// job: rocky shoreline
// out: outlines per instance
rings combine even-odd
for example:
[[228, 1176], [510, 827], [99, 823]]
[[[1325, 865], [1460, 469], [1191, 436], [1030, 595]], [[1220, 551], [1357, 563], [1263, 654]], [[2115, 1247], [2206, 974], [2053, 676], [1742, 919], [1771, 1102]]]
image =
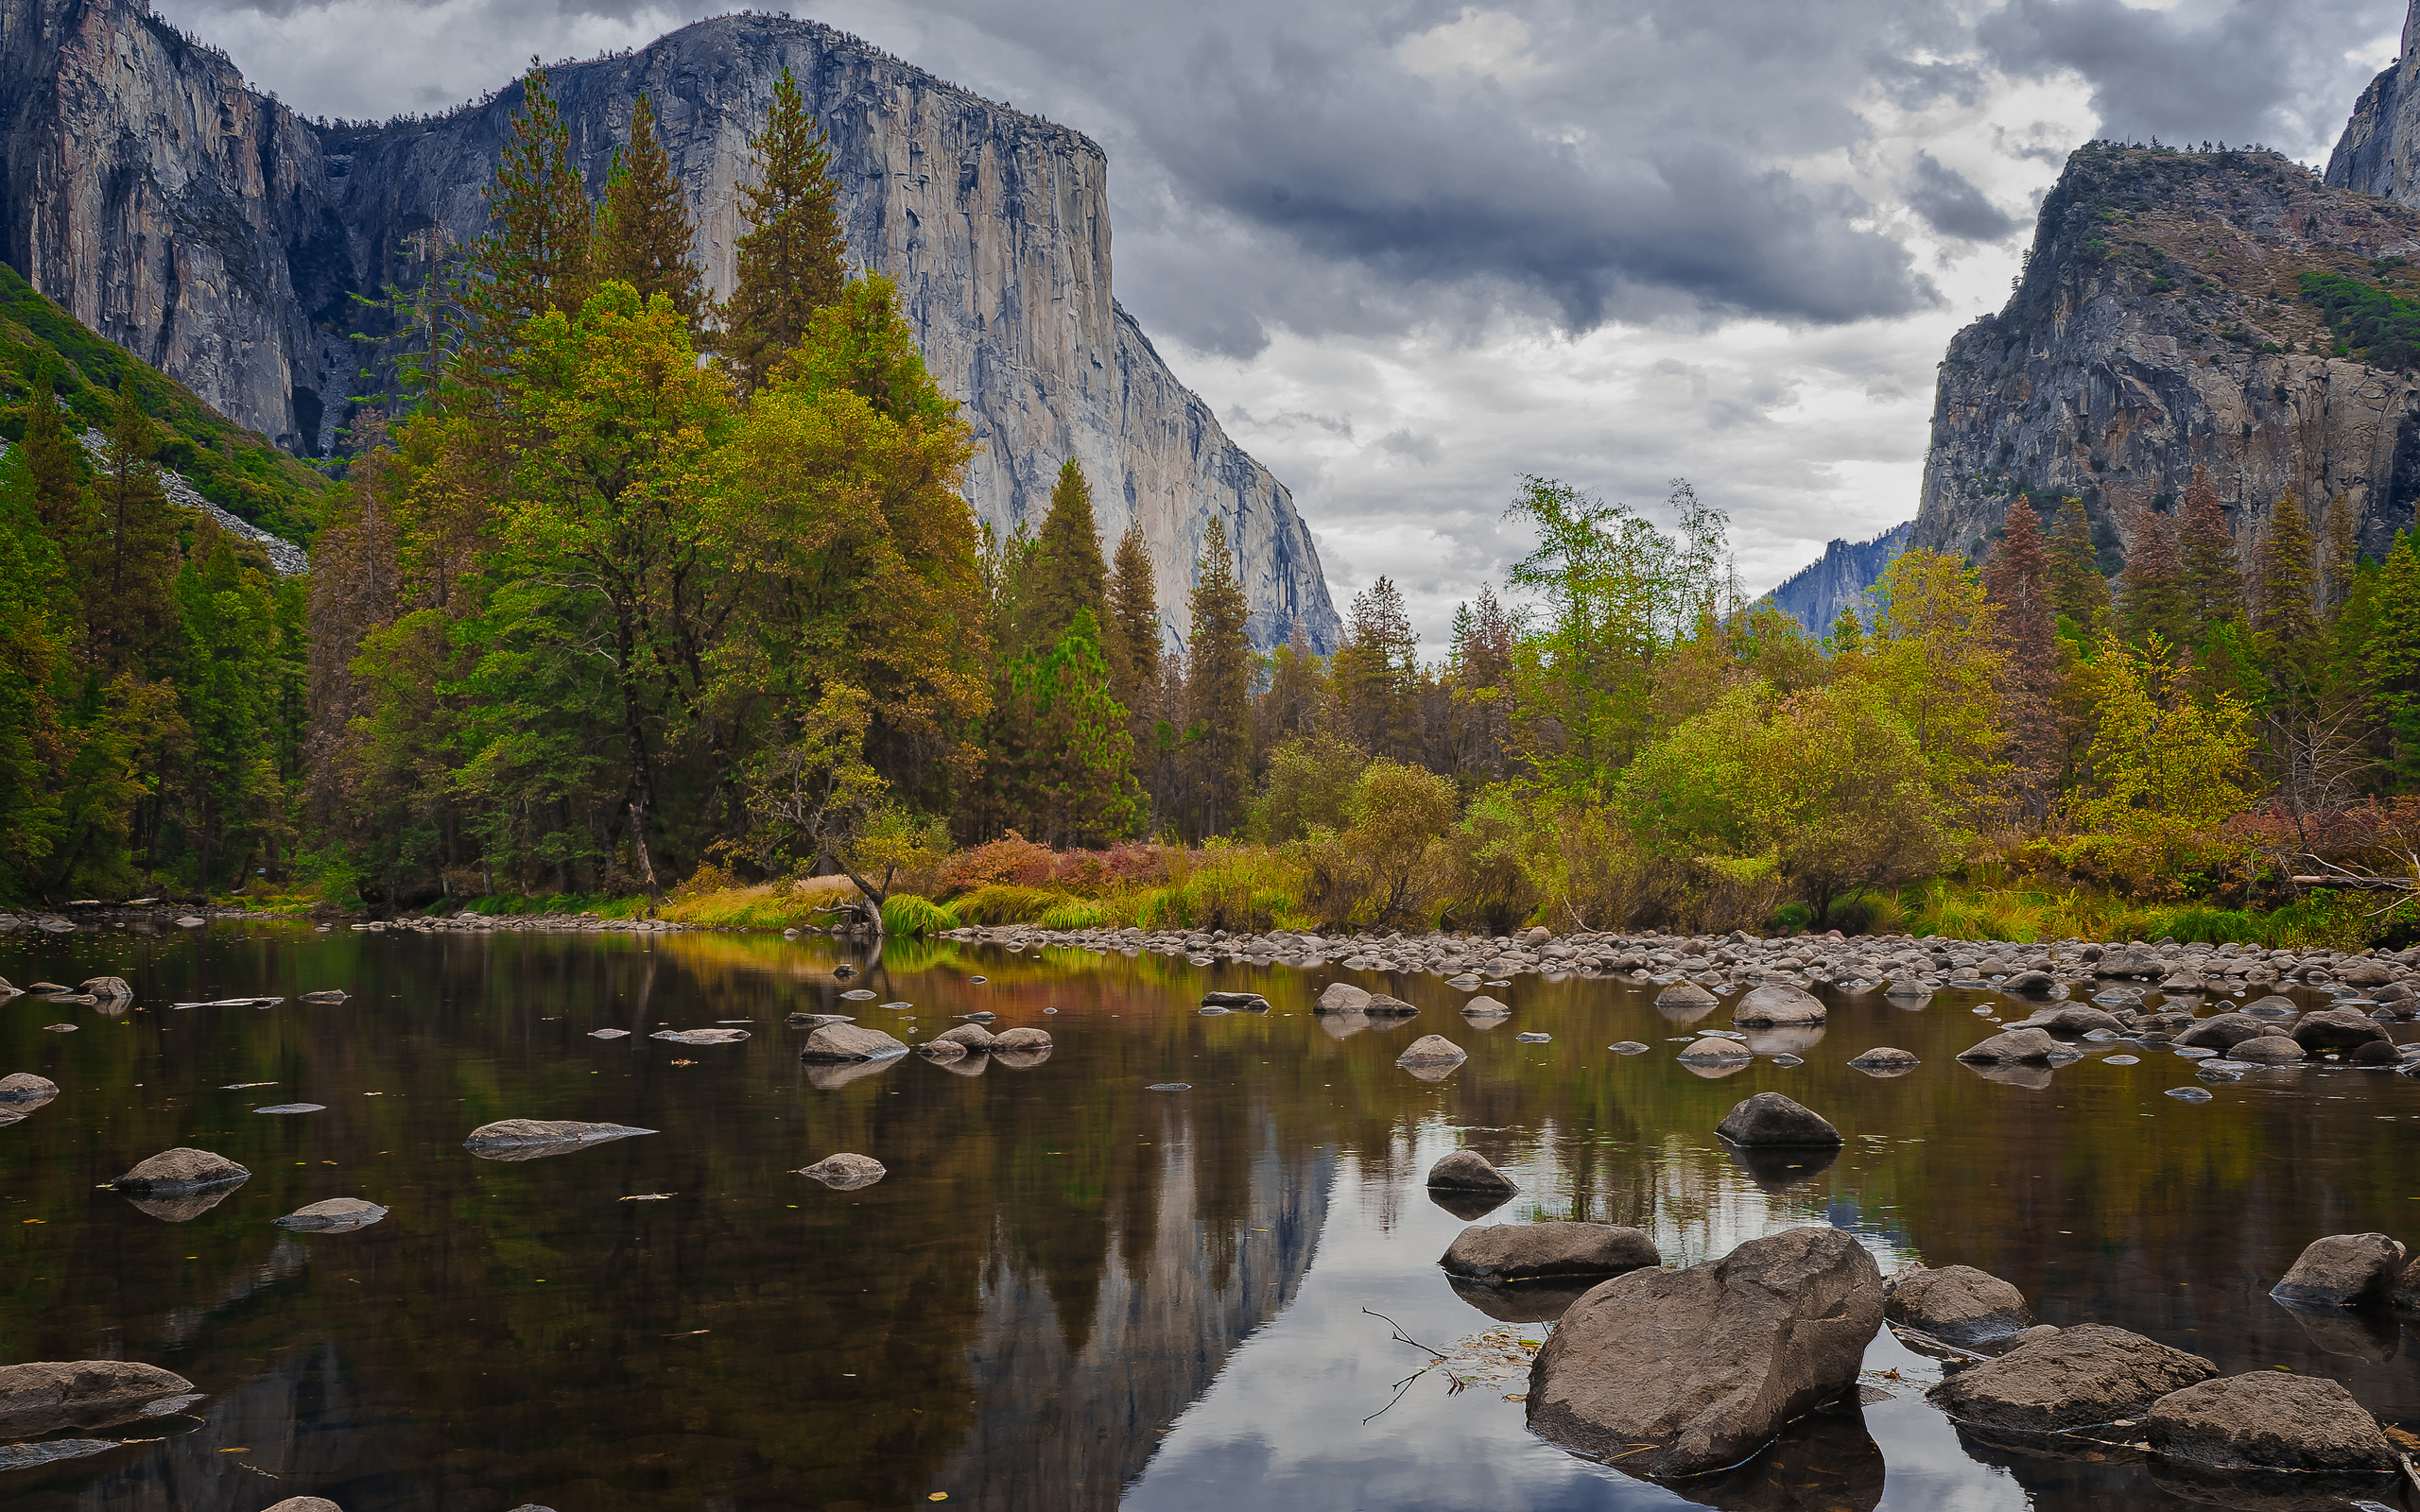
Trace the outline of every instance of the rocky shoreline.
[[1686, 982], [1719, 998], [1770, 984], [1904, 997], [1945, 989], [1992, 990], [2036, 999], [2134, 994], [2227, 995], [2289, 987], [2354, 993], [2384, 1011], [2376, 1017], [2411, 1018], [2420, 1007], [2420, 947], [2394, 953], [2273, 950], [2258, 946], [2068, 940], [2025, 943], [1892, 936], [1682, 936], [1599, 933], [1555, 936], [1541, 926], [1515, 936], [1443, 934], [1364, 936], [1125, 929], [1063, 931], [1011, 925], [950, 930], [946, 938], [1019, 950], [1045, 948], [1182, 955], [1194, 962], [1428, 974], [1469, 991], [1528, 973], [1549, 979], [1601, 977], [1665, 986]]

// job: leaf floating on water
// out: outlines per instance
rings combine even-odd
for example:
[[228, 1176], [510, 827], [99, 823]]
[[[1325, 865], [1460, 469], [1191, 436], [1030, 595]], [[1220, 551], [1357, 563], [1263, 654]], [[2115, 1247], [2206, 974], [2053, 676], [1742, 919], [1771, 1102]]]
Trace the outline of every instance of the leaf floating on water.
[[678, 1194], [674, 1193], [656, 1193], [626, 1195], [616, 1199], [620, 1201], [650, 1201], [666, 1200]]
[[1178, 1091], [1191, 1090], [1191, 1084], [1172, 1082], [1171, 1083], [1152, 1084], [1147, 1090], [1157, 1091]]

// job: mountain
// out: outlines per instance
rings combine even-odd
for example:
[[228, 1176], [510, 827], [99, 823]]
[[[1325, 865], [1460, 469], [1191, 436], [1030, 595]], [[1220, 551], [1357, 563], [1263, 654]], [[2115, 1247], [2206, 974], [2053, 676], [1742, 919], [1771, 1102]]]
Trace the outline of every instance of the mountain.
[[2197, 466], [2205, 467], [2242, 545], [2289, 488], [2312, 508], [2341, 494], [2358, 512], [2361, 548], [2377, 554], [2412, 519], [2420, 480], [2420, 348], [2394, 335], [2403, 320], [2420, 318], [2420, 211], [2324, 180], [2275, 153], [2249, 150], [2198, 152], [2096, 142], [2075, 151], [2043, 207], [2024, 274], [2007, 305], [1957, 334], [1942, 364], [1913, 546], [1979, 556], [2020, 494], [2052, 507], [2065, 495], [2082, 498], [2113, 571], [2146, 510], [2176, 509]]
[[1859, 543], [1834, 538], [1820, 559], [1791, 576], [1766, 595], [1766, 600], [1794, 618], [1804, 629], [1819, 637], [1828, 633], [1844, 609], [1861, 606], [1864, 593], [1877, 582], [1886, 567], [1906, 549], [1914, 529], [1914, 522], [1906, 522]]
[[183, 386], [146, 367], [112, 343], [103, 340], [26, 283], [13, 269], [0, 264], [0, 393], [9, 407], [0, 407], [0, 452], [24, 434], [24, 387], [45, 361], [56, 364], [57, 399], [69, 412], [68, 425], [94, 445], [111, 419], [112, 390], [130, 380], [158, 430], [164, 486], [177, 503], [213, 515], [231, 534], [260, 545], [275, 569], [285, 574], [307, 570], [307, 558], [284, 536], [307, 540], [329, 485], [320, 474], [214, 411]]
[[[970, 94], [827, 26], [749, 13], [697, 23], [627, 55], [554, 66], [550, 79], [591, 190], [599, 191], [638, 94], [646, 92], [699, 225], [696, 253], [717, 291], [732, 284], [739, 180], [785, 66], [830, 138], [852, 255], [895, 281], [934, 377], [965, 404], [979, 442], [967, 490], [979, 517], [1002, 532], [1040, 518], [1061, 461], [1073, 455], [1090, 473], [1100, 526], [1112, 541], [1139, 517], [1157, 562], [1164, 619], [1182, 633], [1193, 564], [1212, 517], [1225, 520], [1260, 644], [1284, 641], [1297, 617], [1322, 650], [1340, 633], [1311, 537], [1282, 484], [1232, 440], [1113, 297], [1106, 154], [1084, 135]], [[0, 257], [85, 322], [225, 411], [299, 453], [327, 454], [355, 404], [392, 387], [393, 361], [391, 315], [355, 298], [421, 287], [488, 225], [483, 192], [523, 98], [518, 81], [448, 114], [372, 125], [312, 123], [248, 86], [233, 60], [128, 0], [0, 0]]]
[[2412, 0], [2404, 26], [2399, 58], [2374, 79], [2360, 98], [2330, 158], [2325, 178], [2328, 185], [2420, 204], [2420, 0]]

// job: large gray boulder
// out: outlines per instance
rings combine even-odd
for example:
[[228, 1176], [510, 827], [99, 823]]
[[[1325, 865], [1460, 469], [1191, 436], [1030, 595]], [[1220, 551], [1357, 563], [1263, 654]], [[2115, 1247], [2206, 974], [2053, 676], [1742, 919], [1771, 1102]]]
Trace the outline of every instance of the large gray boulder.
[[1441, 1263], [1451, 1275], [1492, 1283], [1593, 1276], [1607, 1277], [1662, 1263], [1660, 1252], [1651, 1236], [1636, 1228], [1587, 1222], [1550, 1221], [1477, 1226], [1464, 1228], [1441, 1258]]
[[2107, 950], [2094, 966], [2094, 975], [2103, 978], [2164, 977], [2170, 971], [2170, 963], [2147, 947], [2121, 946]]
[[2242, 1012], [2227, 1012], [2197, 1022], [2177, 1037], [2176, 1043], [2182, 1046], [2204, 1048], [2226, 1051], [2244, 1041], [2276, 1033], [2276, 1025], [2267, 1021]]
[[1414, 1040], [1396, 1057], [1398, 1066], [1409, 1069], [1447, 1071], [1463, 1063], [1467, 1057], [1464, 1051], [1441, 1036], [1430, 1034]]
[[828, 1064], [887, 1059], [907, 1054], [907, 1044], [881, 1031], [855, 1023], [831, 1023], [818, 1028], [809, 1035], [800, 1057], [804, 1061]]
[[0, 1078], [0, 1105], [37, 1106], [46, 1103], [57, 1096], [60, 1090], [54, 1082], [36, 1074], [27, 1073], [13, 1073]]
[[192, 1394], [196, 1388], [186, 1379], [160, 1367], [130, 1361], [101, 1360], [78, 1362], [43, 1362], [0, 1366], [0, 1437], [27, 1437], [70, 1427], [98, 1427], [141, 1416], [145, 1407], [161, 1400]]
[[1009, 1029], [994, 1036], [990, 1048], [994, 1055], [1013, 1056], [1052, 1050], [1054, 1040], [1047, 1031], [1028, 1026], [1020, 1026]]
[[1623, 1452], [1623, 1469], [1658, 1477], [1691, 1475], [1740, 1463], [1772, 1439], [1786, 1423], [1855, 1390], [1864, 1349], [1882, 1321], [1880, 1274], [1871, 1255], [1849, 1235], [1829, 1228], [1800, 1228], [1743, 1244], [1722, 1259], [1683, 1270], [1639, 1269], [1600, 1284], [1571, 1306], [1534, 1361], [1526, 1412], [1533, 1432], [1595, 1457]]
[[2362, 1013], [2350, 1009], [2327, 1009], [2308, 1014], [2294, 1023], [2290, 1032], [2292, 1039], [2308, 1052], [2354, 1049], [2370, 1042], [2391, 1040], [2391, 1037], [2381, 1025]]
[[2014, 1027], [1994, 1035], [1960, 1053], [1956, 1059], [1972, 1064], [2007, 1064], [2046, 1062], [2055, 1054], [2066, 1049], [2046, 1030], [2038, 1027]]
[[1957, 1346], [1985, 1350], [2006, 1344], [2033, 1325], [2023, 1295], [2014, 1285], [1980, 1269], [1963, 1264], [1934, 1268], [1916, 1268], [1897, 1273], [1885, 1283], [1886, 1317]]
[[2227, 1054], [2232, 1059], [2261, 1064], [2291, 1064], [2307, 1058], [2305, 1049], [2292, 1039], [2277, 1035], [2268, 1035], [2238, 1042]]
[[1700, 1016], [1717, 1005], [1718, 1001], [1714, 994], [1699, 984], [1684, 979], [1672, 983], [1664, 988], [1654, 1001], [1654, 1005], [1663, 1016], [1685, 1022]]
[[2038, 1028], [2054, 1033], [2080, 1037], [2097, 1030], [2104, 1030], [2114, 1034], [2124, 1034], [2128, 1027], [2125, 1022], [2107, 1011], [2085, 1005], [2068, 1004], [2053, 1008], [2037, 1010], [2014, 1028]]
[[1365, 989], [1348, 983], [1335, 981], [1324, 989], [1312, 1007], [1315, 1014], [1350, 1014], [1366, 1012], [1373, 995]]
[[2026, 970], [2012, 974], [2000, 984], [2002, 990], [2015, 996], [2048, 998], [2056, 990], [2057, 981], [2048, 971], [2038, 970]]
[[2199, 1383], [2163, 1396], [2152, 1404], [2145, 1421], [2145, 1435], [2155, 1454], [2229, 1469], [2264, 1469], [2300, 1471], [2392, 1473], [2402, 1468], [2399, 1456], [2376, 1419], [2337, 1382], [2321, 1377], [2265, 1370]]
[[1744, 1024], [1818, 1024], [1825, 1022], [1827, 1010], [1822, 1001], [1801, 988], [1782, 983], [1768, 983], [1750, 991], [1734, 1006], [1734, 1022]]
[[969, 1022], [957, 1026], [935, 1037], [933, 1044], [955, 1044], [969, 1053], [987, 1051], [993, 1044], [995, 1037], [982, 1023]]
[[251, 1173], [244, 1166], [215, 1153], [188, 1147], [176, 1147], [145, 1160], [111, 1183], [119, 1192], [170, 1194], [185, 1193], [246, 1180]]
[[1718, 1135], [1734, 1145], [1752, 1147], [1840, 1147], [1844, 1142], [1837, 1129], [1818, 1114], [1780, 1093], [1768, 1091], [1755, 1094], [1736, 1105], [1717, 1126]]
[[1965, 1368], [1930, 1388], [1927, 1397], [1955, 1418], [1981, 1426], [2036, 1433], [2052, 1433], [2139, 1415], [2152, 1400], [2218, 1374], [2210, 1362], [2118, 1328], [2081, 1324], [2011, 1350], [1996, 1359]]
[[132, 988], [123, 978], [112, 974], [90, 979], [81, 984], [78, 991], [99, 1002], [130, 1001], [134, 995]]
[[2394, 1285], [2407, 1262], [2406, 1246], [2384, 1233], [2369, 1232], [2325, 1236], [2310, 1243], [2270, 1294], [2274, 1297], [2291, 1303], [2320, 1306], [2351, 1306], [2382, 1297]]
[[1517, 1189], [1513, 1181], [1476, 1150], [1457, 1149], [1435, 1162], [1427, 1173], [1426, 1185], [1431, 1189], [1448, 1189], [1508, 1194]]

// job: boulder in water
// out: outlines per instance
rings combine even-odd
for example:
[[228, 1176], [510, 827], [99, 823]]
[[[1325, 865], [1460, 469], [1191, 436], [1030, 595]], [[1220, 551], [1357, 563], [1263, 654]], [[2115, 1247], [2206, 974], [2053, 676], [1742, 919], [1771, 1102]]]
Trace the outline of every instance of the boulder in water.
[[145, 1160], [111, 1183], [118, 1192], [171, 1194], [240, 1182], [250, 1177], [249, 1169], [215, 1153], [188, 1147], [176, 1147]]
[[1698, 1039], [1684, 1049], [1678, 1057], [1684, 1064], [1711, 1064], [1741, 1062], [1753, 1059], [1753, 1055], [1744, 1043], [1728, 1039], [1708, 1036]]
[[2303, 1047], [2292, 1039], [2277, 1035], [2267, 1035], [2240, 1041], [2227, 1053], [2235, 1060], [2266, 1064], [2290, 1064], [2307, 1058]]
[[1605, 1281], [1572, 1304], [1534, 1361], [1527, 1409], [1530, 1427], [1553, 1441], [1594, 1457], [1624, 1452], [1623, 1468], [1657, 1477], [1691, 1475], [1739, 1464], [1772, 1439], [1789, 1420], [1856, 1390], [1863, 1351], [1882, 1320], [1883, 1299], [1879, 1272], [1870, 1253], [1845, 1233], [1827, 1228], [1802, 1228], [1747, 1242], [1721, 1259], [1679, 1271], [1645, 1267]]
[[2154, 1400], [2217, 1375], [2211, 1362], [2124, 1330], [2100, 1325], [2078, 1325], [1949, 1376], [1926, 1395], [1956, 1419], [1981, 1426], [2034, 1433], [2052, 1433], [2137, 1416]]
[[29, 1437], [68, 1428], [95, 1428], [143, 1416], [146, 1407], [168, 1399], [195, 1394], [193, 1383], [164, 1368], [130, 1361], [100, 1360], [77, 1362], [37, 1362], [0, 1366], [0, 1437]]
[[854, 1153], [838, 1153], [801, 1170], [800, 1174], [807, 1176], [834, 1190], [854, 1191], [878, 1183], [887, 1174], [886, 1168], [873, 1158]]
[[2375, 1021], [2358, 1011], [2339, 1008], [2312, 1012], [2300, 1019], [2290, 1031], [2291, 1038], [2308, 1052], [2354, 1049], [2373, 1041], [2391, 1041], [2391, 1036]]
[[1922, 1062], [1913, 1054], [1894, 1047], [1883, 1046], [1871, 1049], [1849, 1061], [1850, 1066], [1871, 1075], [1885, 1077], [1902, 1075], [1916, 1068]]
[[302, 994], [297, 1001], [317, 1005], [329, 1005], [341, 1004], [347, 1000], [349, 995], [341, 989], [321, 989]]
[[1467, 1018], [1489, 1018], [1509, 1016], [1511, 1010], [1509, 1006], [1488, 996], [1482, 995], [1474, 997], [1465, 1002], [1460, 1011]]
[[828, 1023], [815, 1029], [807, 1038], [801, 1058], [808, 1062], [836, 1063], [888, 1059], [906, 1054], [908, 1046], [882, 1031], [853, 1023]]
[[1886, 1281], [1886, 1317], [1955, 1345], [1981, 1350], [2009, 1342], [2033, 1325], [2024, 1297], [2014, 1285], [1976, 1267], [1955, 1264], [1938, 1268], [1915, 1268], [1898, 1273]]
[[1354, 1014], [1366, 1012], [1373, 996], [1365, 989], [1348, 983], [1337, 982], [1329, 984], [1313, 1005], [1314, 1014]]
[[130, 1000], [134, 995], [132, 988], [123, 978], [112, 974], [89, 979], [80, 985], [79, 991], [97, 1002]]
[[2309, 1472], [2394, 1473], [2403, 1462], [2377, 1421], [2338, 1382], [2319, 1377], [2265, 1370], [2201, 1382], [2162, 1396], [2151, 1405], [2145, 1420], [2145, 1435], [2154, 1454], [2228, 1469], [2263, 1469]]
[[2275, 1034], [2277, 1030], [2273, 1023], [2246, 1013], [2225, 1012], [2197, 1022], [2177, 1037], [2175, 1043], [2184, 1047], [2228, 1051], [2240, 1042]]
[[654, 1130], [610, 1124], [566, 1121], [508, 1119], [482, 1125], [466, 1138], [465, 1147], [479, 1158], [503, 1161], [521, 1161], [552, 1156], [623, 1138], [651, 1134]]
[[27, 1107], [44, 1104], [56, 1097], [60, 1090], [57, 1085], [46, 1078], [28, 1073], [13, 1073], [0, 1078], [0, 1106]]
[[300, 1231], [349, 1231], [369, 1226], [388, 1215], [388, 1208], [357, 1198], [333, 1198], [311, 1204], [274, 1221], [278, 1226]]
[[1744, 1147], [1790, 1147], [1837, 1148], [1844, 1143], [1837, 1129], [1820, 1115], [1780, 1093], [1768, 1091], [1755, 1094], [1736, 1105], [1717, 1126], [1717, 1134], [1730, 1143]]
[[1012, 1055], [1024, 1053], [1046, 1052], [1053, 1048], [1053, 1039], [1047, 1032], [1038, 1028], [1021, 1026], [1009, 1029], [993, 1037], [990, 1047], [993, 1053]]
[[660, 1030], [649, 1035], [650, 1039], [690, 1045], [708, 1045], [739, 1042], [752, 1037], [749, 1030], [731, 1027], [707, 1027], [688, 1030]]
[[1449, 1189], [1508, 1194], [1517, 1190], [1513, 1181], [1476, 1150], [1458, 1149], [1442, 1158], [1431, 1166], [1426, 1177], [1426, 1185], [1432, 1189]]
[[1446, 1071], [1460, 1065], [1468, 1057], [1465, 1052], [1441, 1036], [1430, 1034], [1412, 1041], [1397, 1058], [1397, 1065], [1409, 1069], [1435, 1068]]
[[1733, 1017], [1737, 1024], [1814, 1024], [1825, 1022], [1828, 1010], [1821, 1001], [1802, 988], [1781, 983], [1769, 983], [1752, 989], [1734, 1006]]
[[1588, 1276], [1608, 1277], [1661, 1263], [1661, 1254], [1651, 1236], [1636, 1228], [1587, 1222], [1551, 1221], [1472, 1226], [1458, 1235], [1439, 1262], [1449, 1274], [1470, 1280], [1496, 1283]]
[[2005, 1030], [1960, 1053], [1956, 1059], [1972, 1064], [2006, 1064], [2048, 1061], [2052, 1055], [2064, 1048], [2044, 1028], [2019, 1027]]
[[2407, 1262], [2406, 1246], [2384, 1233], [2367, 1232], [2326, 1236], [2311, 1242], [2269, 1295], [2282, 1301], [2303, 1305], [2350, 1307], [2383, 1296], [2394, 1285]]

